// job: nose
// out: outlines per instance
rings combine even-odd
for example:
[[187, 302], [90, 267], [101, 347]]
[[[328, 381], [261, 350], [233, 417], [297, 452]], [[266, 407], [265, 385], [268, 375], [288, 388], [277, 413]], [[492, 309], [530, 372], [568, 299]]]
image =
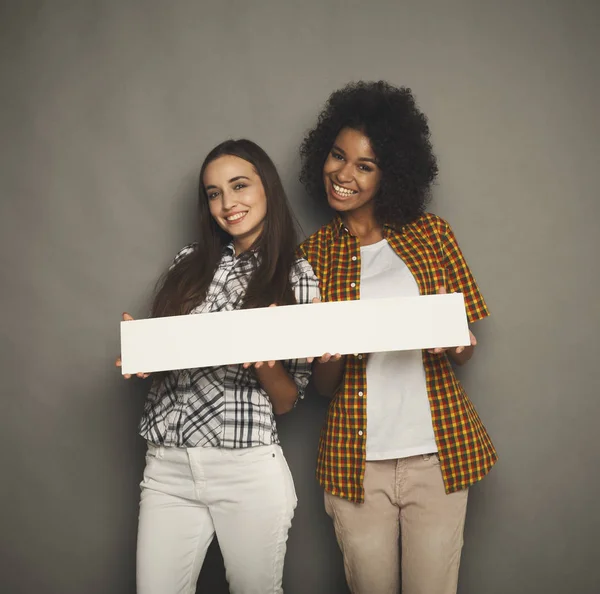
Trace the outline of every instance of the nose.
[[236, 198], [234, 193], [229, 190], [223, 191], [222, 200], [222, 206], [224, 210], [231, 210], [237, 203]]
[[337, 177], [340, 183], [346, 183], [351, 182], [353, 178], [352, 167], [349, 163], [344, 161], [341, 166], [336, 173], [336, 177]]

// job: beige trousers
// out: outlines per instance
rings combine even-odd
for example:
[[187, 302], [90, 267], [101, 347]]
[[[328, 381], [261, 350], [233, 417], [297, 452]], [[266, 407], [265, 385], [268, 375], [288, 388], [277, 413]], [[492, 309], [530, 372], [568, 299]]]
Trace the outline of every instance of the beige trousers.
[[402, 594], [456, 594], [468, 490], [445, 494], [438, 456], [433, 454], [393, 460], [367, 462], [364, 480], [365, 504], [353, 503], [325, 492], [325, 509], [333, 521], [338, 542], [343, 555], [347, 582], [352, 594], [399, 594], [401, 561]]

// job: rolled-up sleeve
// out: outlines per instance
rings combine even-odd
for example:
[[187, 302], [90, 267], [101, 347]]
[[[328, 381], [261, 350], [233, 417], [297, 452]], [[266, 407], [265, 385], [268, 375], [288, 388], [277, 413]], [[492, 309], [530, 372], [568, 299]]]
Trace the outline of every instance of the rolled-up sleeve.
[[[310, 264], [304, 259], [300, 258], [296, 262], [292, 270], [290, 277], [290, 282], [298, 304], [311, 304], [314, 298], [320, 299], [319, 282]], [[298, 390], [298, 399], [304, 398], [305, 390], [310, 378], [312, 366], [306, 359], [294, 359], [292, 360], [286, 360], [282, 362], [284, 366], [293, 379], [297, 386]]]
[[446, 222], [442, 239], [445, 258], [445, 266], [447, 274], [448, 292], [461, 292], [464, 296], [467, 315], [469, 323], [473, 323], [489, 315], [489, 310], [470, 269], [464, 257], [453, 232], [449, 225]]

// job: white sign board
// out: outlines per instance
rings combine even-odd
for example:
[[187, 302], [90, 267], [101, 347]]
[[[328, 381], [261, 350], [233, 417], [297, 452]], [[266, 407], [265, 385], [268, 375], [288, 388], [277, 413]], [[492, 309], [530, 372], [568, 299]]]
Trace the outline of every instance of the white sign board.
[[420, 349], [468, 345], [470, 341], [463, 295], [459, 293], [452, 294], [318, 303], [168, 317], [121, 322], [121, 343], [122, 373], [152, 372], [262, 361], [317, 357], [327, 352], [345, 354]]

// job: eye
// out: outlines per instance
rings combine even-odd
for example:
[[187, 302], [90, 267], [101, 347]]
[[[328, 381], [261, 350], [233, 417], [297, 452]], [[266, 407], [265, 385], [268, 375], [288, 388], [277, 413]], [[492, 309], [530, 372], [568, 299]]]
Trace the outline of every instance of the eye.
[[219, 193], [218, 191], [211, 191], [207, 193], [207, 196], [208, 200], [213, 200], [218, 197]]
[[370, 166], [362, 164], [358, 166], [360, 170], [366, 172], [370, 172], [374, 170], [370, 167]]
[[344, 159], [344, 157], [339, 153], [335, 151], [331, 151], [331, 156], [335, 159], [340, 161]]
[[247, 187], [247, 185], [243, 183], [239, 183], [234, 186], [234, 190], [240, 190], [246, 187]]

